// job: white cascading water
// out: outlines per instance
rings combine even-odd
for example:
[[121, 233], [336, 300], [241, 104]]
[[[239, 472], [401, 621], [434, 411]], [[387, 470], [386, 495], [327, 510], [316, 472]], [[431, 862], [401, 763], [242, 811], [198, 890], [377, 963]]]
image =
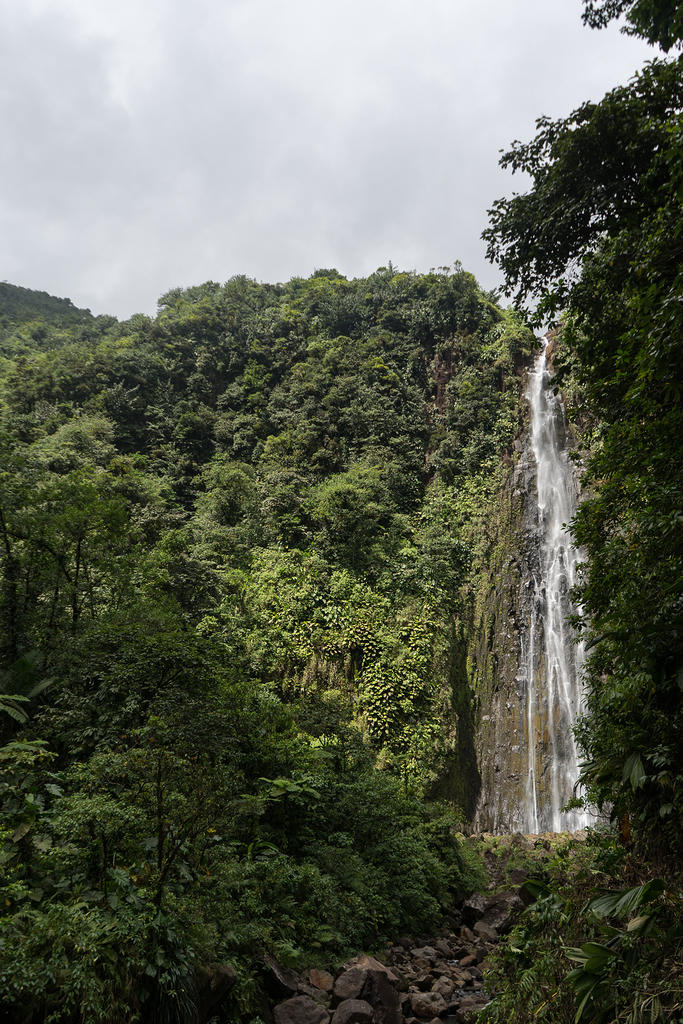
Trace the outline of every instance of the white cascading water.
[[574, 474], [566, 451], [564, 410], [559, 396], [553, 394], [545, 346], [530, 375], [527, 395], [531, 409], [531, 440], [537, 468], [539, 571], [532, 581], [531, 618], [522, 669], [527, 683], [526, 718], [528, 769], [525, 799], [526, 828], [529, 832], [577, 830], [588, 825], [588, 814], [582, 810], [560, 811], [574, 793], [579, 769], [573, 727], [581, 708], [581, 669], [584, 658], [583, 644], [576, 642], [569, 618], [575, 611], [570, 595], [580, 558], [566, 527], [576, 512]]

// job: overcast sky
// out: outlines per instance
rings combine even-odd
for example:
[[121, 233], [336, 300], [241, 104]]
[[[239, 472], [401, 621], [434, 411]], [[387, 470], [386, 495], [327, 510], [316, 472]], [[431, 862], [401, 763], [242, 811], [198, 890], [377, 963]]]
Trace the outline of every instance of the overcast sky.
[[459, 260], [488, 288], [500, 283], [497, 271], [486, 263], [480, 235], [492, 200], [520, 186], [497, 166], [498, 151], [514, 139], [532, 136], [537, 115], [559, 116], [625, 80], [655, 52], [612, 27], [599, 33], [582, 27], [578, 0], [0, 0], [0, 279], [72, 298], [77, 305], [122, 316], [155, 310], [157, 298], [168, 289], [245, 273], [260, 280], [279, 281], [332, 265], [348, 276], [366, 275], [390, 260], [401, 269], [425, 270]]

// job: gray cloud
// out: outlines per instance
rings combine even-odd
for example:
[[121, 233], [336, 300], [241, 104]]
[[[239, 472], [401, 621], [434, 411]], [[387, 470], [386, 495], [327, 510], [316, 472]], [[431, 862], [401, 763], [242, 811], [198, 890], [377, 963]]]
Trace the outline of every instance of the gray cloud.
[[349, 275], [366, 274], [390, 259], [404, 269], [426, 269], [459, 259], [489, 288], [498, 282], [497, 271], [486, 264], [480, 235], [490, 203], [514, 184], [497, 166], [498, 151], [516, 137], [529, 137], [540, 113], [559, 116], [627, 78], [652, 52], [613, 29], [597, 34], [581, 27], [579, 0], [337, 0], [203, 0], [190, 4], [176, 0], [23, 0], [0, 0], [0, 112], [4, 136], [0, 157], [0, 277], [69, 297], [97, 312], [153, 311], [157, 297], [169, 288], [245, 272], [263, 280], [280, 280], [330, 265]]

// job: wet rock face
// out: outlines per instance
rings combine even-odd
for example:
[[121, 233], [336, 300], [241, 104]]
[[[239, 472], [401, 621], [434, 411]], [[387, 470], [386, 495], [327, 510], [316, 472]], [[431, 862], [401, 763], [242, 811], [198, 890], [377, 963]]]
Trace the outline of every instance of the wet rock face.
[[[577, 816], [562, 816], [558, 809], [570, 798], [577, 770], [571, 727], [578, 709], [577, 654], [568, 620], [573, 610], [569, 597], [576, 557], [558, 521], [570, 521], [579, 489], [564, 449], [568, 442], [562, 407], [550, 391], [537, 387], [534, 393], [534, 430], [528, 425], [515, 445], [515, 462], [500, 492], [487, 594], [481, 598], [473, 633], [477, 636], [469, 654], [470, 676], [479, 701], [480, 718], [476, 744], [481, 780], [480, 796], [473, 824], [476, 831], [507, 832], [535, 832], [583, 827]], [[530, 374], [530, 381], [547, 385], [547, 375]], [[546, 368], [538, 361], [536, 371]], [[572, 690], [569, 702], [563, 695]]]
[[476, 831], [513, 831], [526, 826], [524, 799], [528, 771], [527, 753], [526, 681], [520, 673], [525, 628], [531, 617], [533, 590], [531, 583], [539, 563], [536, 515], [535, 462], [527, 430], [520, 442], [521, 450], [500, 494], [496, 544], [498, 564], [492, 564], [489, 590], [479, 612], [480, 620], [475, 626], [477, 641], [469, 656], [474, 687], [479, 697], [480, 717], [477, 746], [481, 783], [480, 797], [474, 820]]

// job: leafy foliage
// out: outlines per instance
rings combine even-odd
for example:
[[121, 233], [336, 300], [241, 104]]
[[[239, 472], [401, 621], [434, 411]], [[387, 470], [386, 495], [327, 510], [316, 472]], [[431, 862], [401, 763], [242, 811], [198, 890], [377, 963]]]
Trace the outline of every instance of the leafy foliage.
[[644, 38], [650, 43], [659, 45], [665, 52], [680, 44], [683, 34], [683, 14], [676, 0], [602, 0], [596, 4], [595, 0], [584, 0], [583, 22], [597, 29], [604, 27], [611, 21], [625, 13], [627, 23], [623, 30], [629, 34]]
[[399, 274], [391, 266], [355, 282], [329, 270], [273, 287], [241, 277], [166, 294], [155, 318], [93, 318], [63, 301], [3, 285], [3, 362], [0, 368], [0, 672], [0, 805], [0, 986], [4, 1019], [11, 1021], [196, 1021], [202, 973], [227, 960], [240, 968], [234, 1006], [221, 1012], [252, 1020], [256, 1006], [255, 963], [266, 949], [287, 963], [328, 962], [397, 932], [432, 927], [468, 882], [453, 832], [474, 792], [458, 784], [462, 807], [427, 803], [430, 792], [447, 793], [459, 740], [453, 707], [471, 703], [466, 676], [454, 673], [472, 551], [461, 494], [472, 474], [489, 479], [518, 429], [519, 371], [535, 343], [519, 317], [498, 307], [459, 266], [451, 273]]
[[[605, 837], [596, 836], [593, 845], [583, 849], [571, 844], [558, 850], [556, 857], [546, 865], [546, 879], [530, 878], [523, 888], [531, 902], [511, 933], [507, 943], [495, 956], [489, 980], [499, 991], [483, 1018], [491, 1024], [525, 1024], [534, 1020], [571, 1024], [590, 1021], [599, 1024], [659, 1022], [678, 1020], [683, 1009], [683, 939], [678, 912], [680, 897], [675, 884], [656, 878], [623, 890], [606, 889], [596, 898], [594, 885], [609, 882], [605, 853], [610, 846]], [[628, 874], [634, 869], [622, 851], [618, 856], [620, 869]]]

